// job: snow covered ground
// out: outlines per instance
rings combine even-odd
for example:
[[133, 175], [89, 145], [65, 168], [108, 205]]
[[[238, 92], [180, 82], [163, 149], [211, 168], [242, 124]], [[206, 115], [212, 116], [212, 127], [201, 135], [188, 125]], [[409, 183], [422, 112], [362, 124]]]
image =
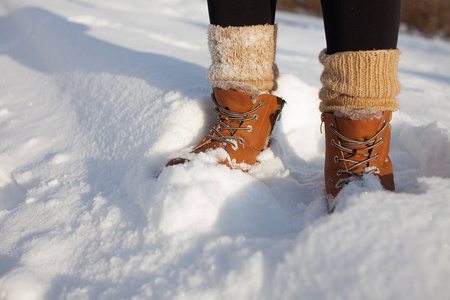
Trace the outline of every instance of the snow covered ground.
[[271, 148], [260, 155], [260, 162], [247, 174], [216, 165], [206, 155], [184, 165], [165, 169], [156, 177], [168, 158], [197, 141], [215, 121], [205, 73], [210, 61], [206, 41], [208, 21], [206, 2], [202, 0], [103, 1], [85, 0], [0, 0], [0, 299], [399, 299], [450, 299], [450, 261], [450, 42], [405, 34], [400, 34], [399, 47], [402, 51], [399, 74], [403, 89], [399, 97], [403, 108], [394, 114], [391, 156], [394, 163], [397, 193], [382, 191], [379, 182], [368, 176], [364, 188], [350, 184], [340, 195], [342, 201], [333, 215], [326, 214], [323, 181], [323, 136], [319, 133], [320, 119], [317, 96], [321, 69], [316, 57], [325, 44], [321, 19], [282, 13], [277, 14], [279, 29], [277, 61], [281, 72], [278, 94], [288, 102], [274, 133]]

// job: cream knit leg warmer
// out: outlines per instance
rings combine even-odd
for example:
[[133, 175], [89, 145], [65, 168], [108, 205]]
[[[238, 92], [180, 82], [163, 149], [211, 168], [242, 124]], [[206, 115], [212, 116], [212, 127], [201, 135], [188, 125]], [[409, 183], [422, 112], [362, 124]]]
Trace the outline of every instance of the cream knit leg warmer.
[[207, 79], [211, 81], [213, 87], [218, 87], [224, 89], [232, 89], [249, 92], [256, 97], [261, 93], [268, 93], [274, 89], [278, 71], [276, 64], [274, 64], [276, 43], [276, 33], [277, 29], [276, 25], [261, 25], [238, 27], [222, 27], [215, 25], [210, 25], [208, 37], [209, 47], [212, 63], [207, 72]]
[[323, 86], [319, 93], [319, 98], [321, 99], [320, 108], [320, 112], [333, 112], [345, 110], [373, 109], [381, 111], [394, 111], [399, 108], [399, 104], [395, 97], [400, 91], [401, 87], [397, 75], [397, 70], [400, 52], [398, 49], [394, 50], [382, 50], [346, 52], [341, 52], [330, 55], [326, 54], [326, 49], [320, 53], [319, 58], [320, 62], [324, 65], [324, 70], [321, 76], [321, 81]]

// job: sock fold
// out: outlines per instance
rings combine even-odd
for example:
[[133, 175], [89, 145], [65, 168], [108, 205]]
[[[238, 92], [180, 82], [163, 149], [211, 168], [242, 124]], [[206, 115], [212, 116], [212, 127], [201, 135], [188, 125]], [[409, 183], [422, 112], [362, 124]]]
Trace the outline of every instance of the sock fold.
[[250, 85], [254, 87], [261, 93], [268, 93], [275, 89], [275, 81], [278, 76], [278, 68], [274, 62], [275, 58], [277, 25], [261, 25], [237, 27], [223, 27], [216, 25], [210, 25], [208, 35], [208, 40], [212, 63], [207, 72], [207, 79], [212, 82], [213, 87], [228, 86], [233, 86], [242, 87], [246, 85]]
[[326, 48], [319, 54], [319, 61], [325, 66], [321, 77], [322, 87], [319, 93], [320, 103], [320, 111], [325, 112], [333, 112], [343, 109], [348, 109], [353, 110], [371, 108], [383, 111], [396, 111], [399, 107], [399, 103], [396, 98], [402, 88], [398, 80], [397, 71], [400, 52], [398, 49], [390, 50], [356, 51], [340, 52], [330, 55], [326, 53]]

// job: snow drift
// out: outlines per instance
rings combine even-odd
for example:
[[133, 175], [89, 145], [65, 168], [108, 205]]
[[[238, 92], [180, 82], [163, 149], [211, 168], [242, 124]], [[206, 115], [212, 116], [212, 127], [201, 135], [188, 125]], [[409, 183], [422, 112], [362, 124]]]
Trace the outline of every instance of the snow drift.
[[317, 94], [321, 69], [316, 57], [325, 44], [321, 19], [278, 12], [279, 31], [277, 60], [281, 73], [277, 94], [288, 101], [281, 120], [276, 126], [270, 148], [261, 154], [258, 163], [248, 174], [217, 165], [206, 155], [183, 165], [162, 169], [167, 160], [195, 143], [214, 122], [205, 73], [209, 60], [206, 38], [208, 19], [205, 1], [122, 1], [0, 0], [0, 299], [446, 299], [450, 293], [448, 282], [450, 275], [450, 155], [450, 100], [450, 43], [439, 39], [432, 40], [404, 33], [400, 35], [399, 47], [402, 51], [399, 73], [403, 89], [399, 97], [403, 108], [394, 114], [391, 157], [394, 163], [397, 193], [385, 192], [375, 178], [367, 176], [363, 187], [350, 183], [339, 196], [341, 200], [333, 216], [326, 213], [323, 179], [323, 137], [319, 132], [320, 122]]

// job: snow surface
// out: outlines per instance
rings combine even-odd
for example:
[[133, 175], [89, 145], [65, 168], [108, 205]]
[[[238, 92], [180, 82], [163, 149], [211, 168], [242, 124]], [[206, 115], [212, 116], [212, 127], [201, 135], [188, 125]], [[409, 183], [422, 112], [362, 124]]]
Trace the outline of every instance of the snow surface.
[[217, 165], [206, 155], [183, 165], [165, 169], [155, 178], [168, 159], [196, 142], [214, 122], [209, 83], [205, 79], [205, 72], [210, 62], [206, 41], [208, 21], [206, 2], [202, 0], [103, 1], [85, 0], [0, 0], [0, 299], [437, 299], [449, 299], [450, 295], [450, 114], [450, 42], [401, 33], [398, 44], [402, 52], [399, 73], [403, 89], [399, 97], [403, 108], [394, 114], [391, 156], [394, 162], [397, 193], [384, 192], [375, 178], [367, 176], [363, 187], [351, 183], [340, 195], [341, 202], [333, 215], [326, 214], [323, 180], [323, 137], [320, 133], [320, 118], [317, 95], [321, 69], [316, 57], [325, 44], [321, 19], [278, 12], [279, 33], [277, 59], [281, 73], [278, 94], [287, 100], [283, 116], [275, 130], [270, 149], [260, 155], [260, 162], [248, 174]]

